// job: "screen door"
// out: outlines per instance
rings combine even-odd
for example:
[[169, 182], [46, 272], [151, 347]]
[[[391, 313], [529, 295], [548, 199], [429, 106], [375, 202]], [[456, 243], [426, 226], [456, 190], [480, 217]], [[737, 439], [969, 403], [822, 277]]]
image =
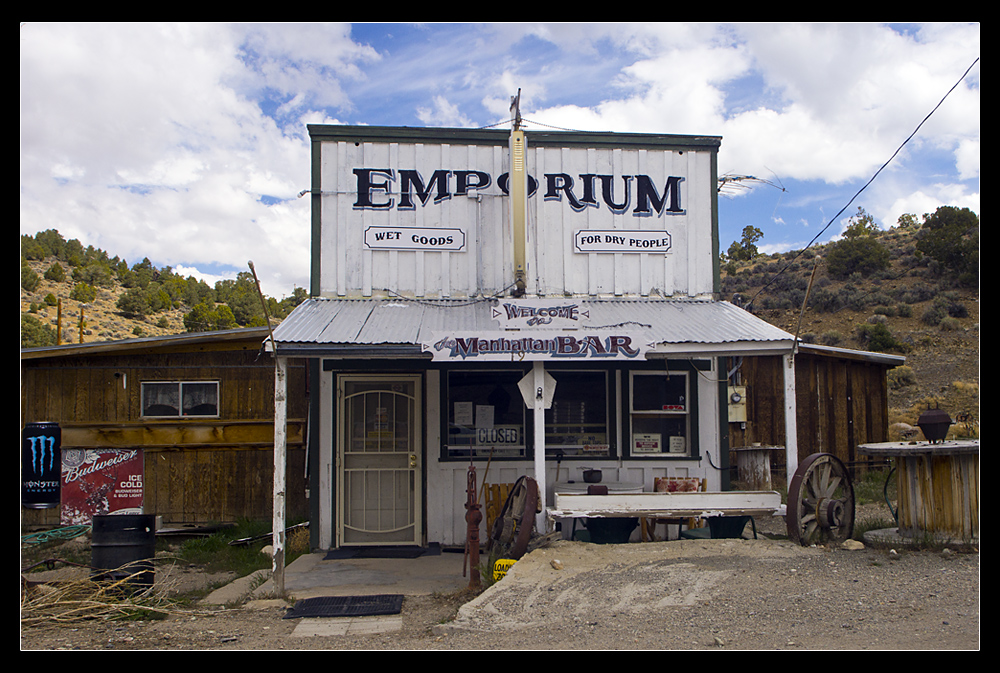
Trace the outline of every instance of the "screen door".
[[341, 376], [339, 388], [339, 434], [340, 438], [338, 469], [338, 537], [342, 545], [393, 545], [420, 544], [421, 526], [420, 507], [421, 406], [419, 377]]

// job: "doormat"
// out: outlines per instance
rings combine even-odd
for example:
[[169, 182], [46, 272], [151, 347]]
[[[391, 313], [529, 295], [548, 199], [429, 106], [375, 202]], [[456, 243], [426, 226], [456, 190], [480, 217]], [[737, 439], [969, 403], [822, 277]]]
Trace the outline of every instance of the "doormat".
[[410, 546], [349, 547], [345, 547], [329, 551], [323, 560], [333, 560], [355, 558], [393, 558], [408, 559], [423, 556], [440, 555], [441, 551], [440, 545], [434, 544], [426, 548]]
[[283, 619], [290, 619], [312, 617], [350, 617], [400, 614], [403, 598], [402, 594], [386, 594], [384, 595], [327, 597], [321, 597], [298, 600], [292, 607], [288, 609]]

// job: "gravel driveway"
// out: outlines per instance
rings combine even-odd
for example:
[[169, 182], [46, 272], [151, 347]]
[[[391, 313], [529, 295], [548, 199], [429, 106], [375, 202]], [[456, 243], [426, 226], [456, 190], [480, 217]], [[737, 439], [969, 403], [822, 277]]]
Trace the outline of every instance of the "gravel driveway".
[[101, 649], [356, 650], [613, 649], [836, 650], [891, 649], [978, 650], [980, 646], [980, 554], [880, 549], [804, 548], [784, 540], [726, 540], [687, 540], [619, 545], [560, 542], [532, 552], [516, 563], [505, 578], [475, 598], [468, 594], [407, 596], [393, 630], [365, 635], [296, 637], [296, 619], [283, 619], [287, 605], [280, 601], [256, 601], [242, 607], [174, 614], [165, 620], [114, 622], [96, 620], [67, 627], [23, 628], [21, 649]]
[[462, 608], [453, 624], [437, 628], [457, 646], [481, 642], [482, 636], [504, 634], [507, 646], [552, 649], [979, 649], [979, 554], [874, 550], [804, 548], [785, 541], [753, 540], [693, 540], [629, 545], [589, 545], [562, 543], [532, 553], [517, 563], [506, 578]]

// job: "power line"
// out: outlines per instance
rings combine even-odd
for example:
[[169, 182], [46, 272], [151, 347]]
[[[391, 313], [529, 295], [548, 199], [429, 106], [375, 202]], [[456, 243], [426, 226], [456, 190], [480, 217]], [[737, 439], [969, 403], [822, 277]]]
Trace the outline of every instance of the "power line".
[[751, 298], [748, 304], [752, 304], [755, 299], [772, 283], [786, 271], [792, 263], [808, 249], [847, 209], [860, 195], [896, 157], [906, 144], [917, 134], [920, 129], [941, 106], [950, 95], [966, 77], [971, 70], [979, 61], [978, 56], [974, 61], [935, 106], [916, 127], [891, 156], [851, 198], [805, 247], [801, 250], [763, 286]]

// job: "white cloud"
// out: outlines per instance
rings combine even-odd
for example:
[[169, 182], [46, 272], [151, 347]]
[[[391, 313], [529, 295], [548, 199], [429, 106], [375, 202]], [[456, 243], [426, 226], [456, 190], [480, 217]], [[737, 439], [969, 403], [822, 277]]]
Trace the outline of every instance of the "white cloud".
[[422, 107], [417, 110], [418, 118], [428, 126], [463, 127], [468, 127], [473, 125], [471, 120], [460, 112], [457, 106], [452, 104], [443, 96], [434, 96], [433, 101], [434, 105], [433, 109]]
[[[307, 122], [483, 126], [509, 119], [510, 98], [520, 87], [526, 123], [568, 129], [722, 135], [719, 170], [782, 180], [788, 193], [762, 185], [739, 197], [737, 215], [721, 227], [762, 226], [768, 247], [819, 229], [897, 148], [979, 54], [979, 24], [932, 24], [898, 27], [875, 24], [451, 24], [355, 29], [346, 24], [27, 24], [20, 31], [20, 221], [24, 234], [50, 228], [132, 260], [148, 256], [160, 265], [243, 270], [252, 258], [276, 297], [308, 283], [309, 203], [295, 196], [310, 185]], [[888, 226], [903, 212], [928, 213], [941, 204], [979, 207], [979, 70], [977, 66], [858, 202]], [[364, 32], [368, 45], [351, 37]]]

